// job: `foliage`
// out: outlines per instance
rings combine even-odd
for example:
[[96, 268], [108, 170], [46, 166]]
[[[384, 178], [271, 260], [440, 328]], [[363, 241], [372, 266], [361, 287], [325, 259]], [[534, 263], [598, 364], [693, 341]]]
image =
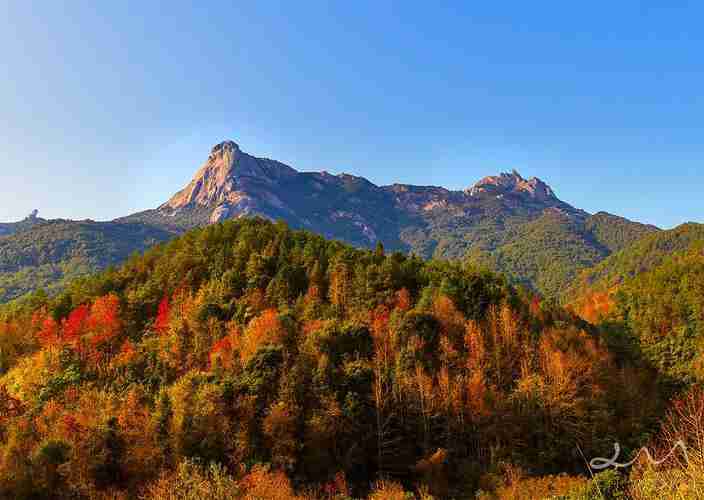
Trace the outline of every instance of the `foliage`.
[[[513, 221], [509, 219], [501, 222], [502, 231], [507, 232], [500, 241], [482, 243], [478, 241], [467, 250], [467, 259], [482, 263], [509, 276], [512, 280], [536, 291], [549, 298], [556, 299], [562, 296], [570, 284], [578, 275], [580, 270], [592, 267], [613, 253], [625, 248], [647, 234], [657, 231], [655, 227], [642, 225], [609, 214], [601, 213], [583, 219], [563, 212], [546, 210], [543, 214], [530, 220]], [[497, 232], [492, 227], [487, 230]]]
[[616, 440], [630, 449], [639, 446], [659, 407], [659, 389], [628, 358], [616, 358], [604, 336], [572, 314], [513, 288], [504, 278], [471, 265], [361, 249], [259, 219], [245, 219], [202, 228], [130, 258], [123, 266], [72, 282], [58, 295], [34, 294], [0, 308], [0, 410], [0, 496], [78, 498], [120, 497], [171, 498], [295, 498], [307, 494], [322, 498], [401, 498], [414, 491], [424, 498], [471, 495], [500, 464], [512, 464], [534, 475], [582, 472], [582, 460], [574, 452], [578, 444], [586, 455], [596, 456]]
[[704, 345], [704, 255], [701, 243], [696, 243], [689, 249], [664, 258], [660, 265], [625, 282], [613, 296], [614, 303], [611, 326], [617, 330], [619, 336], [636, 338], [639, 353], [645, 360], [674, 382], [684, 384], [704, 380], [704, 367], [701, 362]]
[[[514, 281], [553, 299], [558, 298], [581, 269], [588, 268], [657, 229], [605, 213], [590, 215], [554, 198], [541, 200], [527, 195], [453, 192], [441, 188], [395, 185], [378, 188], [363, 178], [346, 175], [300, 173], [292, 177], [278, 178], [266, 187], [255, 185], [249, 187], [252, 201], [251, 213], [273, 220], [284, 220], [293, 227], [309, 229], [328, 238], [341, 240], [361, 248], [373, 248], [379, 243], [389, 251], [401, 251], [426, 258], [469, 259], [506, 274]], [[191, 204], [174, 210], [166, 206], [124, 217], [112, 222], [33, 220], [0, 227], [0, 243], [0, 303], [43, 287], [54, 293], [74, 278], [122, 263], [132, 251], [141, 251], [157, 242], [210, 223], [215, 206]], [[279, 278], [271, 282], [271, 292], [281, 295], [282, 275], [299, 272], [300, 268], [282, 267]], [[250, 265], [264, 264], [256, 255]], [[296, 280], [285, 282], [295, 287], [288, 292], [295, 294]]]
[[581, 298], [588, 297], [594, 293], [603, 293], [611, 291], [630, 279], [657, 267], [673, 253], [685, 251], [697, 242], [704, 240], [704, 225], [692, 223], [688, 223], [671, 230], [655, 232], [647, 235], [630, 245], [611, 255], [594, 266], [582, 271], [563, 293], [561, 299], [567, 303], [579, 303]]
[[74, 278], [92, 273], [123, 262], [134, 252], [141, 252], [156, 243], [174, 237], [172, 233], [159, 228], [142, 224], [124, 224], [108, 222], [76, 221], [60, 220], [42, 221], [6, 236], [0, 237], [0, 303], [39, 289], [46, 288], [53, 292], [60, 290]]

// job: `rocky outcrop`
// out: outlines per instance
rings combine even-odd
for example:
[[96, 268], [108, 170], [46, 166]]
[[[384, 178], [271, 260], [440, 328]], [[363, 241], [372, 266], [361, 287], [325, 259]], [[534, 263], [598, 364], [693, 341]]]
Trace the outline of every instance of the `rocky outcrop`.
[[485, 178], [463, 192], [449, 190], [439, 187], [396, 184], [389, 186], [377, 186], [365, 179], [348, 174], [332, 175], [327, 172], [303, 173], [277, 161], [255, 157], [243, 152], [234, 141], [225, 141], [213, 147], [208, 158], [189, 184], [158, 209], [164, 214], [171, 215], [196, 207], [206, 208], [211, 212], [208, 219], [211, 223], [247, 215], [259, 215], [271, 218], [282, 218], [293, 224], [320, 231], [320, 226], [331, 225], [331, 230], [322, 232], [327, 236], [340, 237], [333, 228], [343, 220], [349, 221], [352, 226], [344, 238], [372, 243], [385, 231], [379, 227], [379, 211], [366, 212], [371, 208], [383, 209], [383, 214], [395, 220], [444, 212], [451, 216], [463, 216], [482, 208], [486, 196], [501, 198], [509, 194], [512, 198], [504, 201], [506, 210], [513, 210], [522, 203], [521, 197], [533, 204], [532, 209], [555, 208], [567, 213], [587, 215], [558, 200], [550, 186], [537, 178], [525, 179], [516, 171]]
[[524, 194], [532, 198], [545, 202], [557, 199], [552, 189], [545, 183], [541, 180], [535, 177], [525, 180], [515, 169], [510, 173], [503, 173], [498, 176], [494, 176], [486, 177], [478, 182], [466, 191], [472, 196], [476, 196], [485, 193], [500, 195], [509, 193], [514, 194]]
[[257, 158], [242, 152], [234, 141], [225, 141], [213, 147], [206, 162], [200, 168], [191, 182], [158, 209], [172, 213], [181, 209], [198, 206], [212, 208], [211, 222], [217, 222], [225, 219], [258, 212], [258, 206], [263, 202], [281, 206], [280, 200], [271, 192], [276, 183], [280, 182], [297, 174], [295, 170], [279, 162], [267, 159]]
[[22, 220], [18, 222], [4, 223], [0, 223], [0, 236], [6, 236], [30, 229], [35, 226], [46, 222], [43, 218], [38, 217], [39, 211], [35, 208], [29, 215]]

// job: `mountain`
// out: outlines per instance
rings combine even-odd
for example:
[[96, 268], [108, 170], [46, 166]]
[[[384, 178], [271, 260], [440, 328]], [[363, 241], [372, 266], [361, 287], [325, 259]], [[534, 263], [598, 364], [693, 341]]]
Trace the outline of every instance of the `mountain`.
[[504, 273], [514, 281], [553, 299], [562, 296], [581, 270], [592, 267], [646, 235], [660, 231], [656, 227], [637, 223], [603, 212], [592, 215], [559, 199], [550, 186], [538, 178], [524, 179], [517, 171], [486, 177], [463, 190], [455, 191], [440, 187], [399, 184], [378, 186], [364, 178], [347, 174], [333, 175], [327, 172], [300, 172], [280, 162], [247, 154], [232, 140], [217, 144], [189, 184], [157, 208], [108, 222], [76, 221], [49, 221], [39, 218], [36, 211], [21, 222], [0, 225], [0, 302], [39, 287], [58, 288], [68, 277], [92, 272], [123, 261], [128, 255], [191, 229], [235, 218], [258, 216], [274, 220], [282, 219], [293, 228], [307, 230], [360, 247], [370, 248], [381, 242], [387, 250], [412, 253], [424, 258], [466, 259]]
[[137, 223], [127, 223], [57, 220], [48, 221], [34, 217], [15, 224], [9, 234], [0, 237], [0, 303], [39, 288], [58, 289], [73, 278], [92, 273], [123, 262], [134, 252], [141, 252], [159, 242], [172, 238], [175, 234], [160, 228]]
[[440, 187], [399, 184], [378, 186], [363, 178], [347, 174], [333, 175], [327, 172], [300, 172], [280, 162], [247, 154], [233, 141], [225, 141], [213, 147], [207, 159], [187, 186], [158, 208], [123, 218], [122, 222], [140, 222], [178, 230], [219, 222], [225, 219], [257, 215], [272, 219], [282, 219], [295, 228], [302, 228], [361, 247], [371, 247], [381, 241], [387, 249], [413, 253], [425, 258], [469, 258], [509, 274], [514, 280], [551, 297], [558, 296], [580, 269], [590, 267], [643, 236], [659, 229], [605, 213], [591, 215], [560, 200], [548, 184], [537, 178], [525, 179], [516, 171], [488, 177], [459, 192]]
[[[258, 215], [273, 219], [284, 219], [290, 226], [311, 229], [327, 237], [341, 239], [360, 246], [371, 246], [380, 241], [395, 249], [415, 252], [425, 257], [431, 257], [440, 241], [432, 231], [456, 232], [445, 226], [474, 225], [487, 216], [504, 215], [533, 215], [551, 208], [579, 217], [588, 215], [559, 200], [548, 186], [538, 179], [525, 180], [516, 172], [486, 178], [463, 191], [451, 191], [440, 187], [403, 185], [377, 186], [363, 178], [347, 174], [333, 175], [326, 172], [300, 172], [280, 162], [252, 156], [244, 152], [233, 141], [226, 141], [213, 148], [207, 160], [187, 186], [155, 210], [140, 213], [125, 219], [155, 222], [183, 227], [196, 226], [249, 215]], [[460, 257], [464, 252], [460, 249], [444, 248], [439, 252], [442, 256]], [[419, 236], [418, 231], [428, 233]]]

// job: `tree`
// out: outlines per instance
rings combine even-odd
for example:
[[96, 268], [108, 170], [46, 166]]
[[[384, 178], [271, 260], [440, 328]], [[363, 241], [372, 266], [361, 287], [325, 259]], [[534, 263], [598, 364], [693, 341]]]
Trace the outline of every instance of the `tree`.
[[351, 297], [351, 274], [346, 263], [339, 261], [333, 266], [330, 275], [329, 298], [331, 303], [340, 314], [345, 312], [349, 306]]
[[375, 256], [378, 260], [379, 259], [383, 258], [385, 255], [385, 251], [383, 243], [379, 240], [376, 244], [375, 251]]
[[268, 446], [271, 452], [273, 466], [286, 471], [293, 471], [296, 461], [299, 444], [297, 440], [297, 429], [298, 425], [297, 420], [296, 409], [292, 408], [283, 401], [280, 401], [270, 406], [267, 416], [263, 419], [263, 431], [268, 440]]
[[105, 358], [109, 360], [116, 354], [119, 346], [118, 337], [122, 332], [122, 322], [120, 318], [120, 307], [119, 298], [114, 294], [110, 294], [96, 299], [92, 305], [90, 310], [90, 314], [86, 320], [86, 327], [89, 333], [90, 355], [97, 364]]
[[259, 316], [250, 322], [244, 333], [239, 344], [239, 350], [242, 361], [245, 363], [251, 359], [260, 348], [268, 344], [281, 344], [284, 340], [286, 335], [286, 331], [282, 322], [276, 309], [267, 309]]
[[165, 334], [168, 331], [170, 318], [170, 311], [171, 309], [169, 297], [166, 294], [159, 303], [157, 315], [154, 322], [154, 328], [157, 333], [161, 335]]

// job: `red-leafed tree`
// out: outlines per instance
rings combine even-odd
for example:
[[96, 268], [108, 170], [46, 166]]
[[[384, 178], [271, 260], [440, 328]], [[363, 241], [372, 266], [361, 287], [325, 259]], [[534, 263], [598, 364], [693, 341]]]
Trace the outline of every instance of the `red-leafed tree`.
[[122, 323], [120, 317], [120, 306], [118, 297], [113, 294], [97, 298], [91, 307], [89, 316], [86, 321], [86, 325], [89, 335], [89, 344], [91, 357], [97, 361], [103, 358], [104, 356], [111, 357], [117, 352], [117, 346], [116, 340], [122, 329]]
[[79, 306], [72, 311], [67, 318], [62, 321], [61, 342], [75, 347], [78, 345], [80, 337], [85, 333], [86, 322], [90, 313], [90, 306], [86, 304]]
[[154, 328], [158, 334], [164, 334], [168, 330], [169, 324], [171, 307], [170, 302], [168, 295], [165, 295], [159, 304], [158, 309], [157, 316], [154, 323]]
[[41, 327], [37, 334], [37, 338], [42, 347], [49, 347], [58, 345], [61, 339], [60, 324], [51, 316], [47, 316], [41, 323]]

